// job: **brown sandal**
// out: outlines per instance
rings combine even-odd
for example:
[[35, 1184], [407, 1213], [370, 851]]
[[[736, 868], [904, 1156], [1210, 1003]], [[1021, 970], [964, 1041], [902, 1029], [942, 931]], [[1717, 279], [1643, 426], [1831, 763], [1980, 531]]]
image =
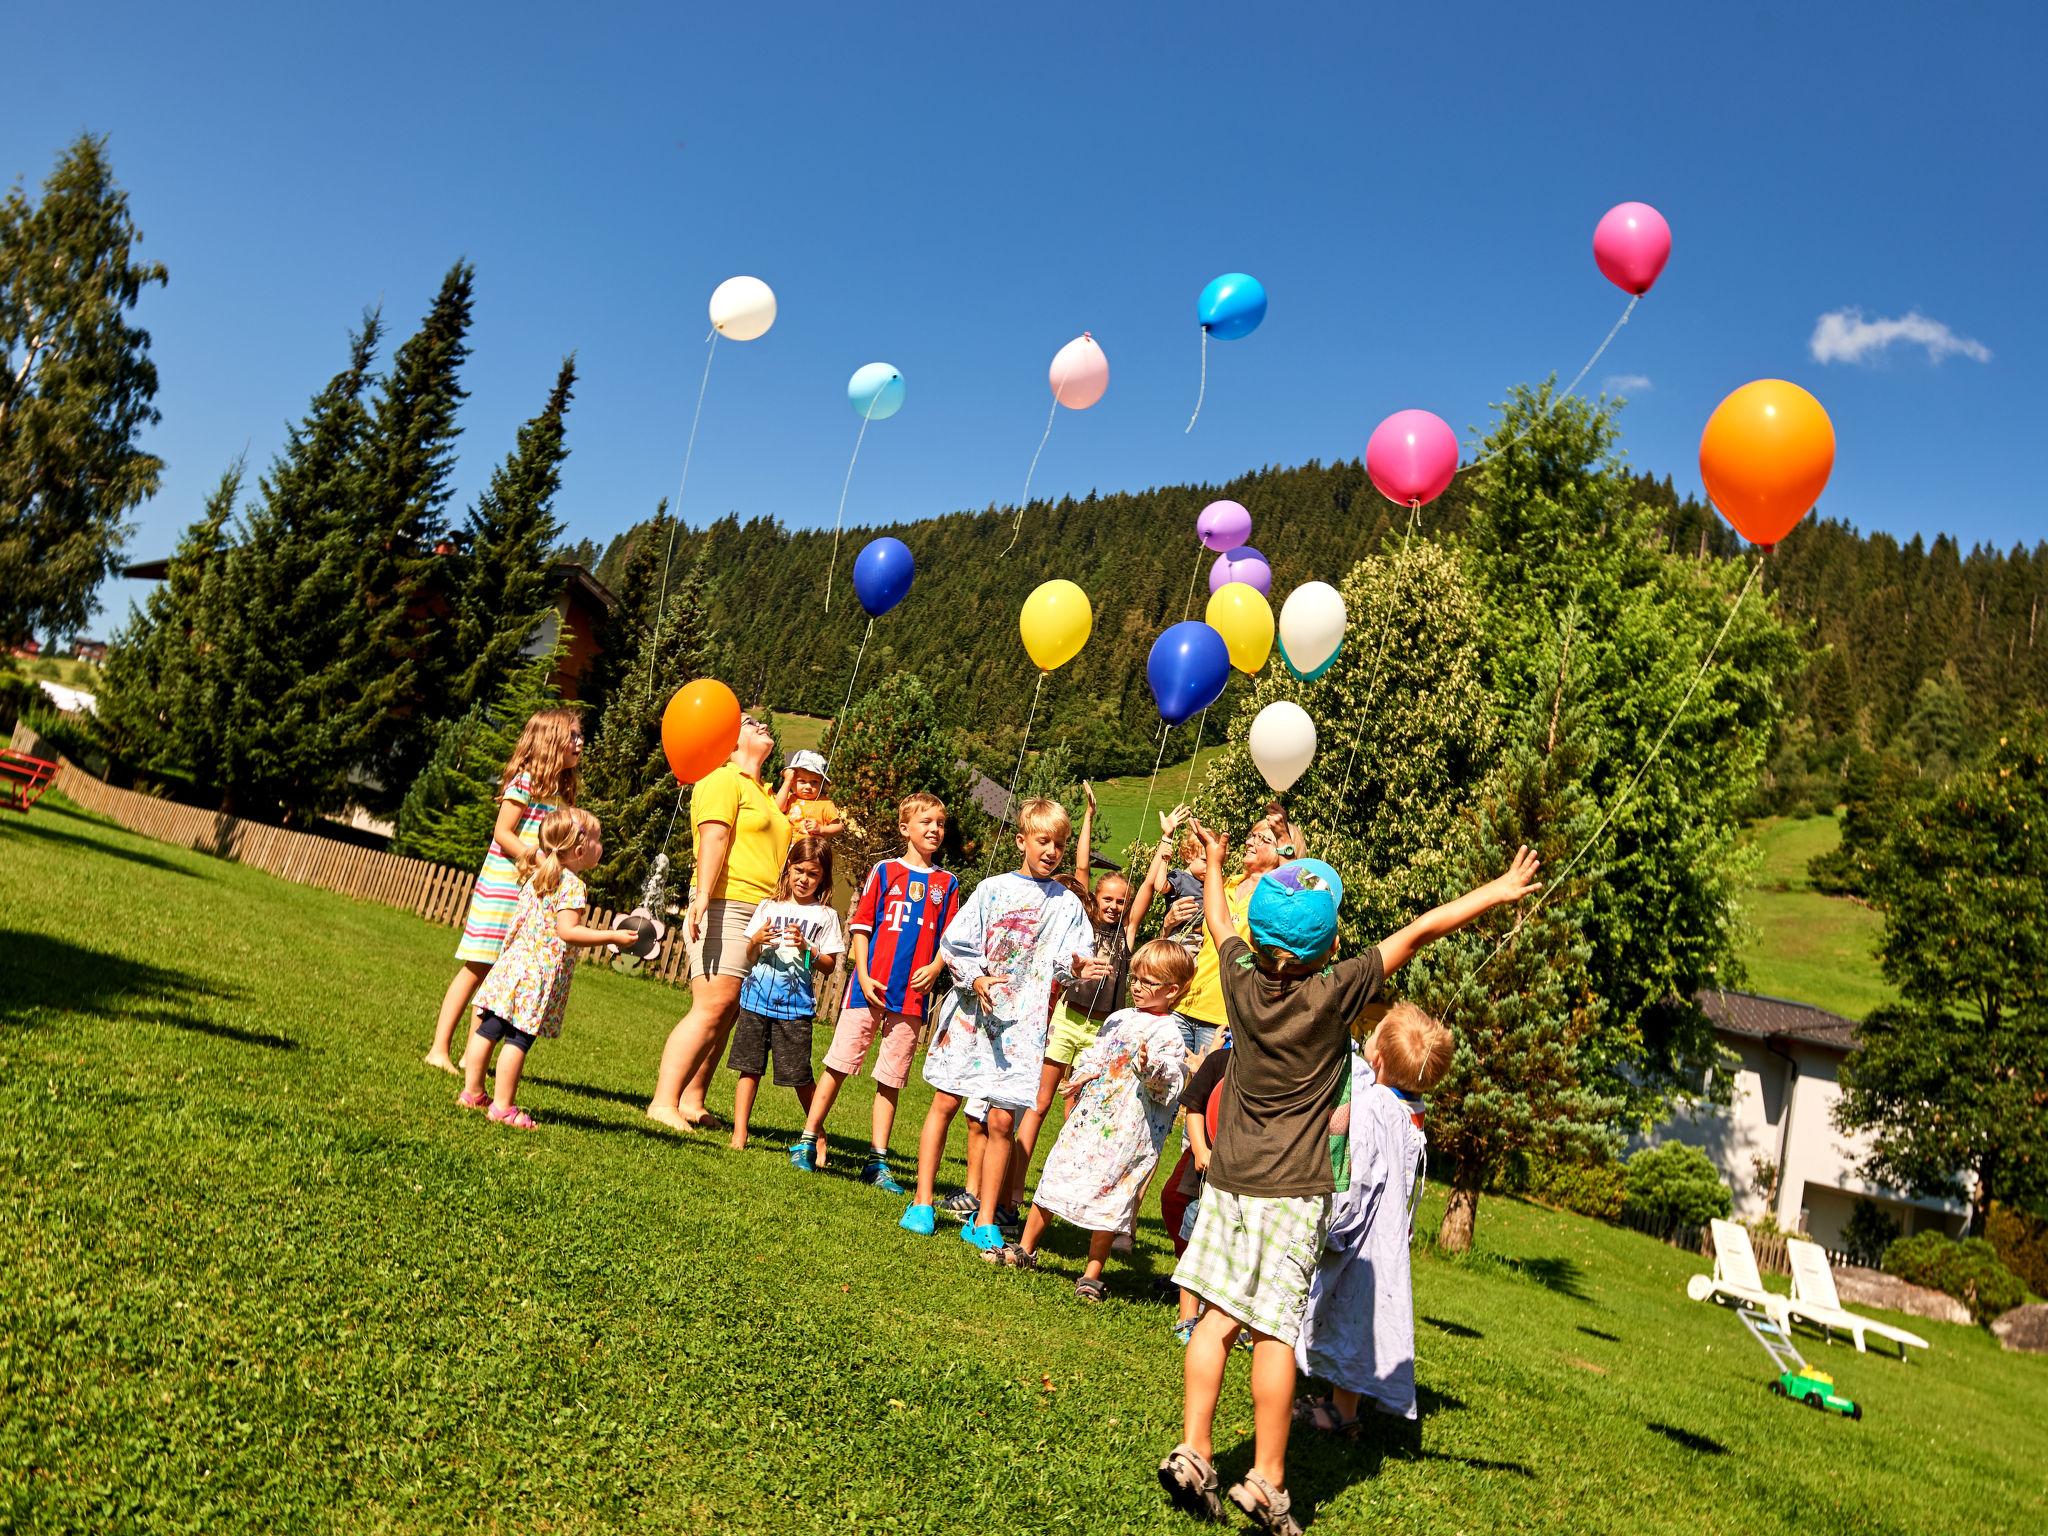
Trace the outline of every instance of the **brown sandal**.
[[1358, 1432], [1361, 1422], [1360, 1417], [1345, 1418], [1331, 1398], [1306, 1396], [1296, 1400], [1292, 1414], [1293, 1422], [1324, 1433], [1341, 1437], [1350, 1437]]
[[1218, 1479], [1213, 1466], [1183, 1442], [1159, 1465], [1158, 1478], [1172, 1506], [1195, 1519], [1210, 1522], [1221, 1522], [1224, 1510], [1217, 1494]]
[[1273, 1536], [1303, 1536], [1303, 1528], [1291, 1513], [1291, 1498], [1284, 1489], [1277, 1489], [1257, 1471], [1249, 1471], [1243, 1481], [1229, 1489], [1228, 1497], [1259, 1529]]

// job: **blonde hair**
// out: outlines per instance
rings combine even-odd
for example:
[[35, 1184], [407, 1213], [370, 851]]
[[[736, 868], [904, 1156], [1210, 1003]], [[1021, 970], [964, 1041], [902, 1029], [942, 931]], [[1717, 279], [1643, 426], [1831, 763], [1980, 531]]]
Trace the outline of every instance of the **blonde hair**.
[[899, 803], [898, 819], [900, 825], [908, 821], [913, 812], [926, 809], [935, 809], [945, 816], [946, 808], [941, 798], [927, 792], [914, 792], [904, 797]]
[[1195, 968], [1194, 959], [1182, 945], [1169, 939], [1154, 939], [1140, 946], [1131, 957], [1129, 968], [1132, 973], [1175, 987], [1184, 992], [1193, 979]]
[[1016, 831], [1021, 835], [1044, 831], [1063, 839], [1071, 832], [1071, 819], [1066, 809], [1056, 801], [1042, 797], [1035, 797], [1024, 802], [1017, 812]]
[[587, 838], [600, 832], [599, 820], [589, 812], [573, 806], [563, 806], [549, 813], [542, 822], [533, 848], [523, 853], [517, 864], [521, 878], [542, 896], [558, 890], [564, 870], [563, 859]]
[[570, 761], [570, 738], [580, 729], [580, 711], [566, 706], [537, 711], [526, 723], [504, 770], [500, 791], [501, 797], [518, 776], [525, 773], [534, 799], [553, 804], [573, 806], [580, 792], [580, 768]]
[[1400, 1002], [1391, 1006], [1367, 1043], [1368, 1054], [1378, 1054], [1385, 1069], [1383, 1080], [1392, 1086], [1412, 1092], [1426, 1092], [1434, 1088], [1449, 1069], [1454, 1053], [1454, 1037], [1445, 1025], [1412, 1003]]

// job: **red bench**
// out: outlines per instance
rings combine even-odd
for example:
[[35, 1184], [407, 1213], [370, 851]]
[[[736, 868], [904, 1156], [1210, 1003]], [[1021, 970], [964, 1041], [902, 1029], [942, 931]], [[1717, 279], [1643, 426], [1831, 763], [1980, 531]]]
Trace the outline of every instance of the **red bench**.
[[58, 764], [0, 747], [0, 808], [27, 812], [54, 778]]

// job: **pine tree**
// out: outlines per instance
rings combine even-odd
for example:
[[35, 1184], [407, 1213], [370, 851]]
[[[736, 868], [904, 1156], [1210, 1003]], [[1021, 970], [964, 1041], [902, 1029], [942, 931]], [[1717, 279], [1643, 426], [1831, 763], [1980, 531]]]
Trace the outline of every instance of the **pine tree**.
[[136, 447], [137, 434], [160, 418], [152, 403], [159, 383], [147, 333], [127, 319], [146, 287], [167, 283], [167, 268], [132, 256], [142, 238], [111, 170], [104, 139], [82, 134], [61, 156], [33, 205], [17, 183], [0, 204], [0, 642], [40, 629], [54, 633], [82, 628], [92, 614], [94, 591], [110, 570], [126, 536], [125, 515], [157, 489], [162, 461]]
[[565, 455], [565, 417], [575, 382], [574, 359], [564, 359], [544, 409], [521, 428], [515, 450], [498, 469], [466, 519], [466, 556], [455, 598], [453, 653], [459, 670], [448, 693], [447, 709], [464, 712], [495, 694], [552, 604], [549, 583], [554, 543], [561, 531], [552, 509]]
[[915, 673], [896, 673], [886, 677], [852, 705], [836, 740], [827, 737], [832, 775], [829, 793], [848, 824], [834, 845], [841, 881], [857, 889], [875, 863], [902, 851], [897, 809], [903, 797], [913, 792], [937, 793], [948, 806], [948, 831], [938, 862], [962, 875], [991, 824], [974, 806], [953, 738], [929, 689]]

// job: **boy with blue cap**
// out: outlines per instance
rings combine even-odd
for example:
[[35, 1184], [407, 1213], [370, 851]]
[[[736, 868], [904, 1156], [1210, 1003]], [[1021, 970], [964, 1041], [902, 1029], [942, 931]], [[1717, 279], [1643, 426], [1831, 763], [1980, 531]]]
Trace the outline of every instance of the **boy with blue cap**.
[[1217, 956], [1233, 1041], [1199, 1218], [1173, 1281], [1207, 1303], [1186, 1354], [1184, 1439], [1159, 1467], [1159, 1479], [1173, 1504], [1202, 1520], [1222, 1517], [1210, 1437], [1225, 1366], [1240, 1330], [1251, 1337], [1255, 1449], [1253, 1468], [1227, 1495], [1261, 1530], [1292, 1536], [1302, 1529], [1291, 1513], [1284, 1466], [1296, 1381], [1295, 1348], [1330, 1219], [1335, 1182], [1329, 1136], [1332, 1113], [1349, 1081], [1350, 1025], [1390, 975], [1427, 943], [1456, 931], [1496, 906], [1514, 902], [1536, 887], [1537, 858], [1524, 847], [1503, 875], [1428, 913], [1359, 956], [1331, 965], [1342, 893], [1341, 877], [1322, 860], [1297, 859], [1262, 875], [1247, 908], [1250, 945], [1235, 932], [1222, 883], [1222, 839], [1198, 823], [1193, 829], [1208, 853], [1203, 915]]

